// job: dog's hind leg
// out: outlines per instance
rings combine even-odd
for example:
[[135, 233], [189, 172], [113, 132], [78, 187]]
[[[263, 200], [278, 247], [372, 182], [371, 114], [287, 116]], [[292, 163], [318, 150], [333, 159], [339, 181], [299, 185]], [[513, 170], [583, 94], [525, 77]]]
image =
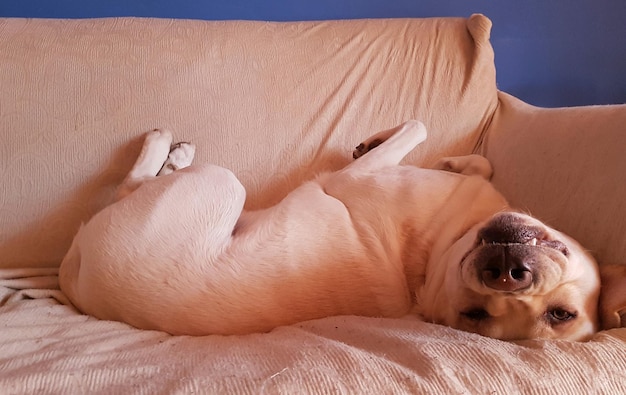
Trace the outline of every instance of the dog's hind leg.
[[390, 166], [398, 165], [403, 158], [419, 144], [425, 140], [427, 136], [427, 132], [424, 124], [418, 121], [412, 120], [404, 123], [394, 128], [377, 133], [359, 145], [353, 152], [353, 158], [358, 159], [349, 166], [359, 167], [368, 170], [373, 170]]
[[185, 142], [180, 142], [172, 145], [170, 152], [161, 169], [158, 173], [158, 176], [166, 175], [183, 168], [189, 167], [192, 163], [195, 153], [195, 145]]
[[120, 186], [117, 191], [116, 200], [123, 198], [134, 191], [143, 183], [159, 175], [168, 174], [176, 170], [190, 165], [195, 153], [195, 147], [188, 143], [178, 143], [172, 147], [172, 133], [166, 130], [155, 129], [147, 133], [141, 150], [138, 158], [129, 173]]

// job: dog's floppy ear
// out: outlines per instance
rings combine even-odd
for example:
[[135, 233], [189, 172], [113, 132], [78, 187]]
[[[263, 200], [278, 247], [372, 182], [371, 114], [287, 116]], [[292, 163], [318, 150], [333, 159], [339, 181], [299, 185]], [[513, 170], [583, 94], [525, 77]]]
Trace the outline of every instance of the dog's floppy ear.
[[602, 329], [608, 329], [620, 327], [626, 327], [626, 265], [600, 265], [601, 283], [600, 305], [599, 303], [601, 322]]

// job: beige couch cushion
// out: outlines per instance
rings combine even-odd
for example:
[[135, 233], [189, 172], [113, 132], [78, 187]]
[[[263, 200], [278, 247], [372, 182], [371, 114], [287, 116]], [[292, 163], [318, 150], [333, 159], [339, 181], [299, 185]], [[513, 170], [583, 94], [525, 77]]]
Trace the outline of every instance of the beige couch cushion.
[[172, 129], [179, 140], [191, 140], [198, 145], [197, 161], [216, 163], [233, 169], [249, 191], [248, 207], [255, 208], [274, 203], [296, 185], [320, 171], [338, 168], [349, 162], [351, 149], [368, 135], [411, 118], [421, 118], [430, 129], [429, 141], [412, 155], [414, 163], [430, 163], [443, 154], [466, 154], [474, 149], [497, 104], [493, 51], [488, 40], [491, 22], [483, 16], [466, 19], [415, 19], [312, 22], [298, 23], [222, 22], [142, 19], [56, 20], [0, 19], [0, 173], [3, 179], [0, 194], [0, 267], [58, 265], [80, 223], [104, 206], [136, 157], [142, 133], [156, 127]]

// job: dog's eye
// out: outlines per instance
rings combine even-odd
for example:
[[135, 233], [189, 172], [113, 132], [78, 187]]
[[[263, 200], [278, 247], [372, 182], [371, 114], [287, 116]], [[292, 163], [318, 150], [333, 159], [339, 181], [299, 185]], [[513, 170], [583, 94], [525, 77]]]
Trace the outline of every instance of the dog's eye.
[[476, 308], [477, 309], [472, 309], [461, 313], [461, 316], [462, 315], [467, 318], [474, 321], [479, 321], [484, 320], [490, 318], [490, 317], [489, 313], [485, 310], [484, 309]]
[[547, 315], [547, 319], [553, 324], [560, 324], [571, 320], [576, 318], [578, 314], [573, 313], [561, 308], [555, 308], [550, 310], [546, 313]]

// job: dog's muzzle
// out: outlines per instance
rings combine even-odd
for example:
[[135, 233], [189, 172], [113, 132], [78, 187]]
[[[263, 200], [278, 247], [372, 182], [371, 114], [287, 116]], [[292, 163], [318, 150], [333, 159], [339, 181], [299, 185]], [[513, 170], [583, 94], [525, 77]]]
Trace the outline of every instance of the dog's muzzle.
[[504, 213], [494, 217], [488, 224], [479, 231], [478, 236], [479, 241], [482, 246], [476, 264], [477, 275], [484, 285], [492, 289], [504, 292], [515, 292], [525, 290], [533, 284], [537, 276], [537, 247], [548, 247], [559, 251], [567, 256], [567, 248], [562, 242], [555, 240], [548, 240], [545, 230], [541, 226], [530, 225], [520, 216], [510, 213]]

